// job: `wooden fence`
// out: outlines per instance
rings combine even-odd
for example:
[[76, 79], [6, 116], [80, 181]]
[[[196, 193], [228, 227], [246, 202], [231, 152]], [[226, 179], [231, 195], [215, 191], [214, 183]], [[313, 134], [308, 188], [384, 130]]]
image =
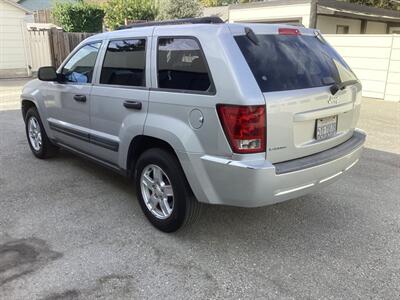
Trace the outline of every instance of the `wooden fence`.
[[94, 33], [79, 33], [65, 32], [55, 28], [50, 29], [50, 44], [52, 56], [52, 65], [56, 67], [60, 66], [63, 61], [76, 46], [82, 41]]
[[82, 41], [93, 34], [91, 33], [77, 33], [65, 32], [59, 29], [54, 28], [47, 30], [28, 30], [27, 39], [27, 43], [30, 54], [29, 54], [31, 71], [35, 72], [42, 66], [51, 65], [58, 68], [71, 51]]
[[42, 66], [47, 66], [52, 65], [52, 56], [51, 52], [49, 34], [49, 30], [29, 30], [27, 36], [27, 45], [29, 56], [29, 64], [31, 71], [35, 72]]
[[54, 22], [51, 11], [51, 10], [46, 9], [48, 10], [39, 10], [34, 12], [34, 19], [35, 23], [54, 23]]

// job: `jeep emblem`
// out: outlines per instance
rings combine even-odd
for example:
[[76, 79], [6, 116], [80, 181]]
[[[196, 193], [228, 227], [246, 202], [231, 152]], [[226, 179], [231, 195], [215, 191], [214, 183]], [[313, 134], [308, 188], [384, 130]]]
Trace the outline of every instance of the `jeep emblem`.
[[338, 104], [339, 102], [338, 96], [336, 95], [331, 95], [328, 99], [328, 104]]

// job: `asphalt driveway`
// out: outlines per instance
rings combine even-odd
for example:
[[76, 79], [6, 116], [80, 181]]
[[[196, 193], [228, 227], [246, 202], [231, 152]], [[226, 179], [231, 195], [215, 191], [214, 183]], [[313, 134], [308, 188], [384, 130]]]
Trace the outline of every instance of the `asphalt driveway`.
[[129, 181], [92, 163], [63, 152], [56, 158], [49, 160], [34, 159], [27, 145], [20, 110], [0, 111], [0, 299], [164, 299], [253, 298], [300, 299], [399, 299], [400, 292], [400, 104], [366, 99], [362, 112], [360, 126], [369, 132], [368, 144], [358, 165], [339, 181], [319, 192], [283, 203], [258, 209], [246, 209], [210, 206], [206, 208], [199, 223], [176, 234], [164, 234], [153, 228], [144, 217], [136, 200], [134, 189]]
[[19, 101], [21, 93], [22, 87], [32, 78], [22, 78], [18, 79], [0, 79], [0, 111], [6, 110], [19, 109], [20, 105]]

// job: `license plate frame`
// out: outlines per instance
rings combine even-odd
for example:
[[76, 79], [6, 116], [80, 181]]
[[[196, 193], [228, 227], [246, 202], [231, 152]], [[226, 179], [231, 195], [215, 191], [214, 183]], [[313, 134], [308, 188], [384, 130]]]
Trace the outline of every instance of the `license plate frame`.
[[320, 141], [329, 139], [335, 136], [337, 132], [337, 129], [338, 117], [336, 114], [335, 116], [331, 116], [317, 119], [315, 123], [315, 140]]

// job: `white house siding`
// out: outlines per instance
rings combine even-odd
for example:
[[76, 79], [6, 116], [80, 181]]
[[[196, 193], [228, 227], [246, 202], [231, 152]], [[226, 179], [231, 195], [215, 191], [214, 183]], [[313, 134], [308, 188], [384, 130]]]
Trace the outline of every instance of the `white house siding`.
[[390, 27], [389, 29], [389, 33], [395, 33], [400, 34], [400, 27]]
[[367, 97], [379, 98], [391, 101], [400, 101], [400, 36], [396, 35], [335, 35], [324, 35], [330, 44], [341, 54], [363, 84], [363, 95]]
[[320, 15], [317, 18], [317, 28], [324, 34], [336, 34], [337, 25], [340, 25], [349, 26], [349, 34], [359, 34], [361, 31], [361, 20], [346, 18], [333, 17]]
[[391, 59], [389, 64], [387, 82], [385, 94], [385, 100], [400, 101], [400, 35], [392, 35], [393, 38], [392, 43]]
[[24, 43], [23, 21], [26, 15], [25, 11], [10, 4], [6, 1], [0, 0], [0, 78], [24, 76], [28, 76], [27, 67], [27, 55]]
[[280, 5], [264, 7], [245, 8], [235, 9], [231, 9], [229, 12], [229, 22], [272, 22], [274, 21], [279, 22], [286, 21], [299, 20], [303, 25], [307, 27], [309, 26], [310, 12], [311, 8], [309, 3], [303, 3], [305, 4], [289, 5]]
[[366, 34], [385, 34], [387, 31], [387, 25], [386, 23], [369, 21], [367, 23], [366, 30]]

